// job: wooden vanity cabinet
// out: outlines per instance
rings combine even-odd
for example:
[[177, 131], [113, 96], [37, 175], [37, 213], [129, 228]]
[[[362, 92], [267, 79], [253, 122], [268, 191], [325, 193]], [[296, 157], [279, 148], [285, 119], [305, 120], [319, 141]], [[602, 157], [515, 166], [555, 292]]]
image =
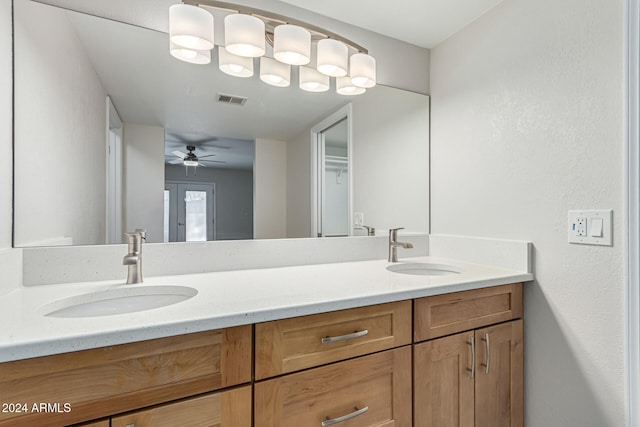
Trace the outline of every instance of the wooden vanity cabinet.
[[207, 427], [251, 427], [252, 414], [252, 393], [251, 386], [244, 386], [239, 388], [206, 395], [146, 409], [112, 417], [111, 422], [111, 427], [166, 427], [187, 426], [194, 427], [198, 426]]
[[24, 412], [0, 413], [0, 426], [57, 426], [85, 422], [149, 406], [156, 405], [250, 382], [252, 369], [252, 326], [236, 327], [151, 340], [4, 363], [0, 364], [0, 388], [3, 402], [25, 402], [30, 408], [33, 403], [44, 403], [59, 404], [61, 411], [36, 412], [29, 410]]
[[255, 331], [255, 378], [259, 380], [316, 366], [406, 345], [411, 343], [411, 300], [376, 305], [274, 321], [257, 324]]
[[344, 422], [345, 426], [357, 427], [376, 426], [410, 427], [412, 419], [411, 410], [411, 346], [398, 348], [279, 377], [255, 383], [255, 427], [321, 427]]
[[[453, 331], [453, 334], [419, 343], [414, 346], [414, 427], [520, 427], [524, 426], [523, 401], [523, 332], [521, 283], [491, 288], [430, 297], [417, 301], [414, 307], [415, 337], [442, 335]], [[471, 329], [470, 326], [489, 326]]]
[[411, 300], [256, 324], [256, 380], [271, 378], [255, 382], [254, 405], [254, 427], [321, 427], [336, 424], [354, 427], [377, 426], [410, 427], [412, 423], [411, 398], [412, 389], [411, 378], [412, 367], [411, 340]]

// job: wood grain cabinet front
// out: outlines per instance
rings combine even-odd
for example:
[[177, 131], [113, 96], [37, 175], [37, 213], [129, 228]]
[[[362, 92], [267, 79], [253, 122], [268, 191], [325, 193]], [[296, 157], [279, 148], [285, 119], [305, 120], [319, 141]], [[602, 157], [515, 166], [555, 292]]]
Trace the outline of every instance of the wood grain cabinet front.
[[522, 317], [522, 283], [518, 283], [426, 297], [414, 300], [414, 342], [418, 342], [515, 319]]
[[255, 376], [257, 380], [279, 375], [396, 347], [411, 344], [411, 300], [390, 303], [262, 323], [256, 325]]
[[252, 395], [251, 386], [244, 387], [184, 400], [174, 403], [157, 406], [152, 408], [112, 417], [111, 422], [111, 427], [244, 427], [251, 427]]
[[412, 423], [411, 404], [411, 346], [398, 348], [279, 377], [256, 383], [254, 405], [255, 427], [326, 427], [337, 424], [352, 427], [374, 426], [379, 427], [410, 427]]
[[41, 427], [67, 425], [91, 420], [241, 384], [251, 382], [252, 346], [251, 326], [237, 327], [139, 342], [4, 363], [0, 364], [0, 387], [3, 402], [50, 403], [52, 410], [0, 413], [0, 426], [37, 426]]
[[429, 341], [415, 345], [414, 352], [414, 427], [520, 427], [524, 426], [523, 407], [523, 322], [521, 319]]

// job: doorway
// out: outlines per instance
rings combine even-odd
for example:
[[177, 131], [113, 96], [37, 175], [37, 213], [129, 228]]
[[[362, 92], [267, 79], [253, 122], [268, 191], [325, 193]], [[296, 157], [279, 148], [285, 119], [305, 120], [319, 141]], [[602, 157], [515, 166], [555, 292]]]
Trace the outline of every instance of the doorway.
[[334, 237], [349, 236], [353, 234], [352, 221], [352, 163], [351, 144], [352, 138], [351, 103], [336, 112], [312, 128], [311, 135], [312, 202], [312, 225], [311, 236], [320, 237]]
[[164, 242], [171, 242], [211, 241], [216, 239], [215, 220], [215, 184], [177, 183], [166, 182], [165, 186], [164, 199]]

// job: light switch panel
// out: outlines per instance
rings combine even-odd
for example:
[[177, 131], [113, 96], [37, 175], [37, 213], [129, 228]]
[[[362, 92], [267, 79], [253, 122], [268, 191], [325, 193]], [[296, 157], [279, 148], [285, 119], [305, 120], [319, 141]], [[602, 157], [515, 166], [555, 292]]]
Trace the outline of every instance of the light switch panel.
[[569, 237], [569, 242], [576, 244], [601, 245], [612, 246], [612, 210], [571, 210], [568, 215]]

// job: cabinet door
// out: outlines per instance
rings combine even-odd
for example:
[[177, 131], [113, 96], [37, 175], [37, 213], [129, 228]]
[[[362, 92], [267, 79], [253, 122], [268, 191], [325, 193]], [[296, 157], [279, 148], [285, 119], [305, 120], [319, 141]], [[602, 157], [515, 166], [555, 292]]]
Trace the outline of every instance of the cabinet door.
[[346, 427], [411, 427], [411, 346], [386, 351], [267, 380], [255, 384], [255, 427], [319, 427], [337, 424]]
[[502, 324], [477, 330], [476, 337], [477, 352], [475, 393], [476, 427], [520, 427], [524, 426], [523, 415], [523, 326], [522, 319]]
[[474, 332], [470, 331], [455, 335], [430, 341], [415, 345], [414, 350], [414, 426], [419, 427], [474, 427], [474, 381], [472, 377]]
[[251, 386], [246, 386], [240, 388], [190, 399], [171, 404], [154, 407], [146, 410], [138, 411], [112, 418], [111, 427], [173, 427], [177, 426], [188, 427], [251, 427]]

